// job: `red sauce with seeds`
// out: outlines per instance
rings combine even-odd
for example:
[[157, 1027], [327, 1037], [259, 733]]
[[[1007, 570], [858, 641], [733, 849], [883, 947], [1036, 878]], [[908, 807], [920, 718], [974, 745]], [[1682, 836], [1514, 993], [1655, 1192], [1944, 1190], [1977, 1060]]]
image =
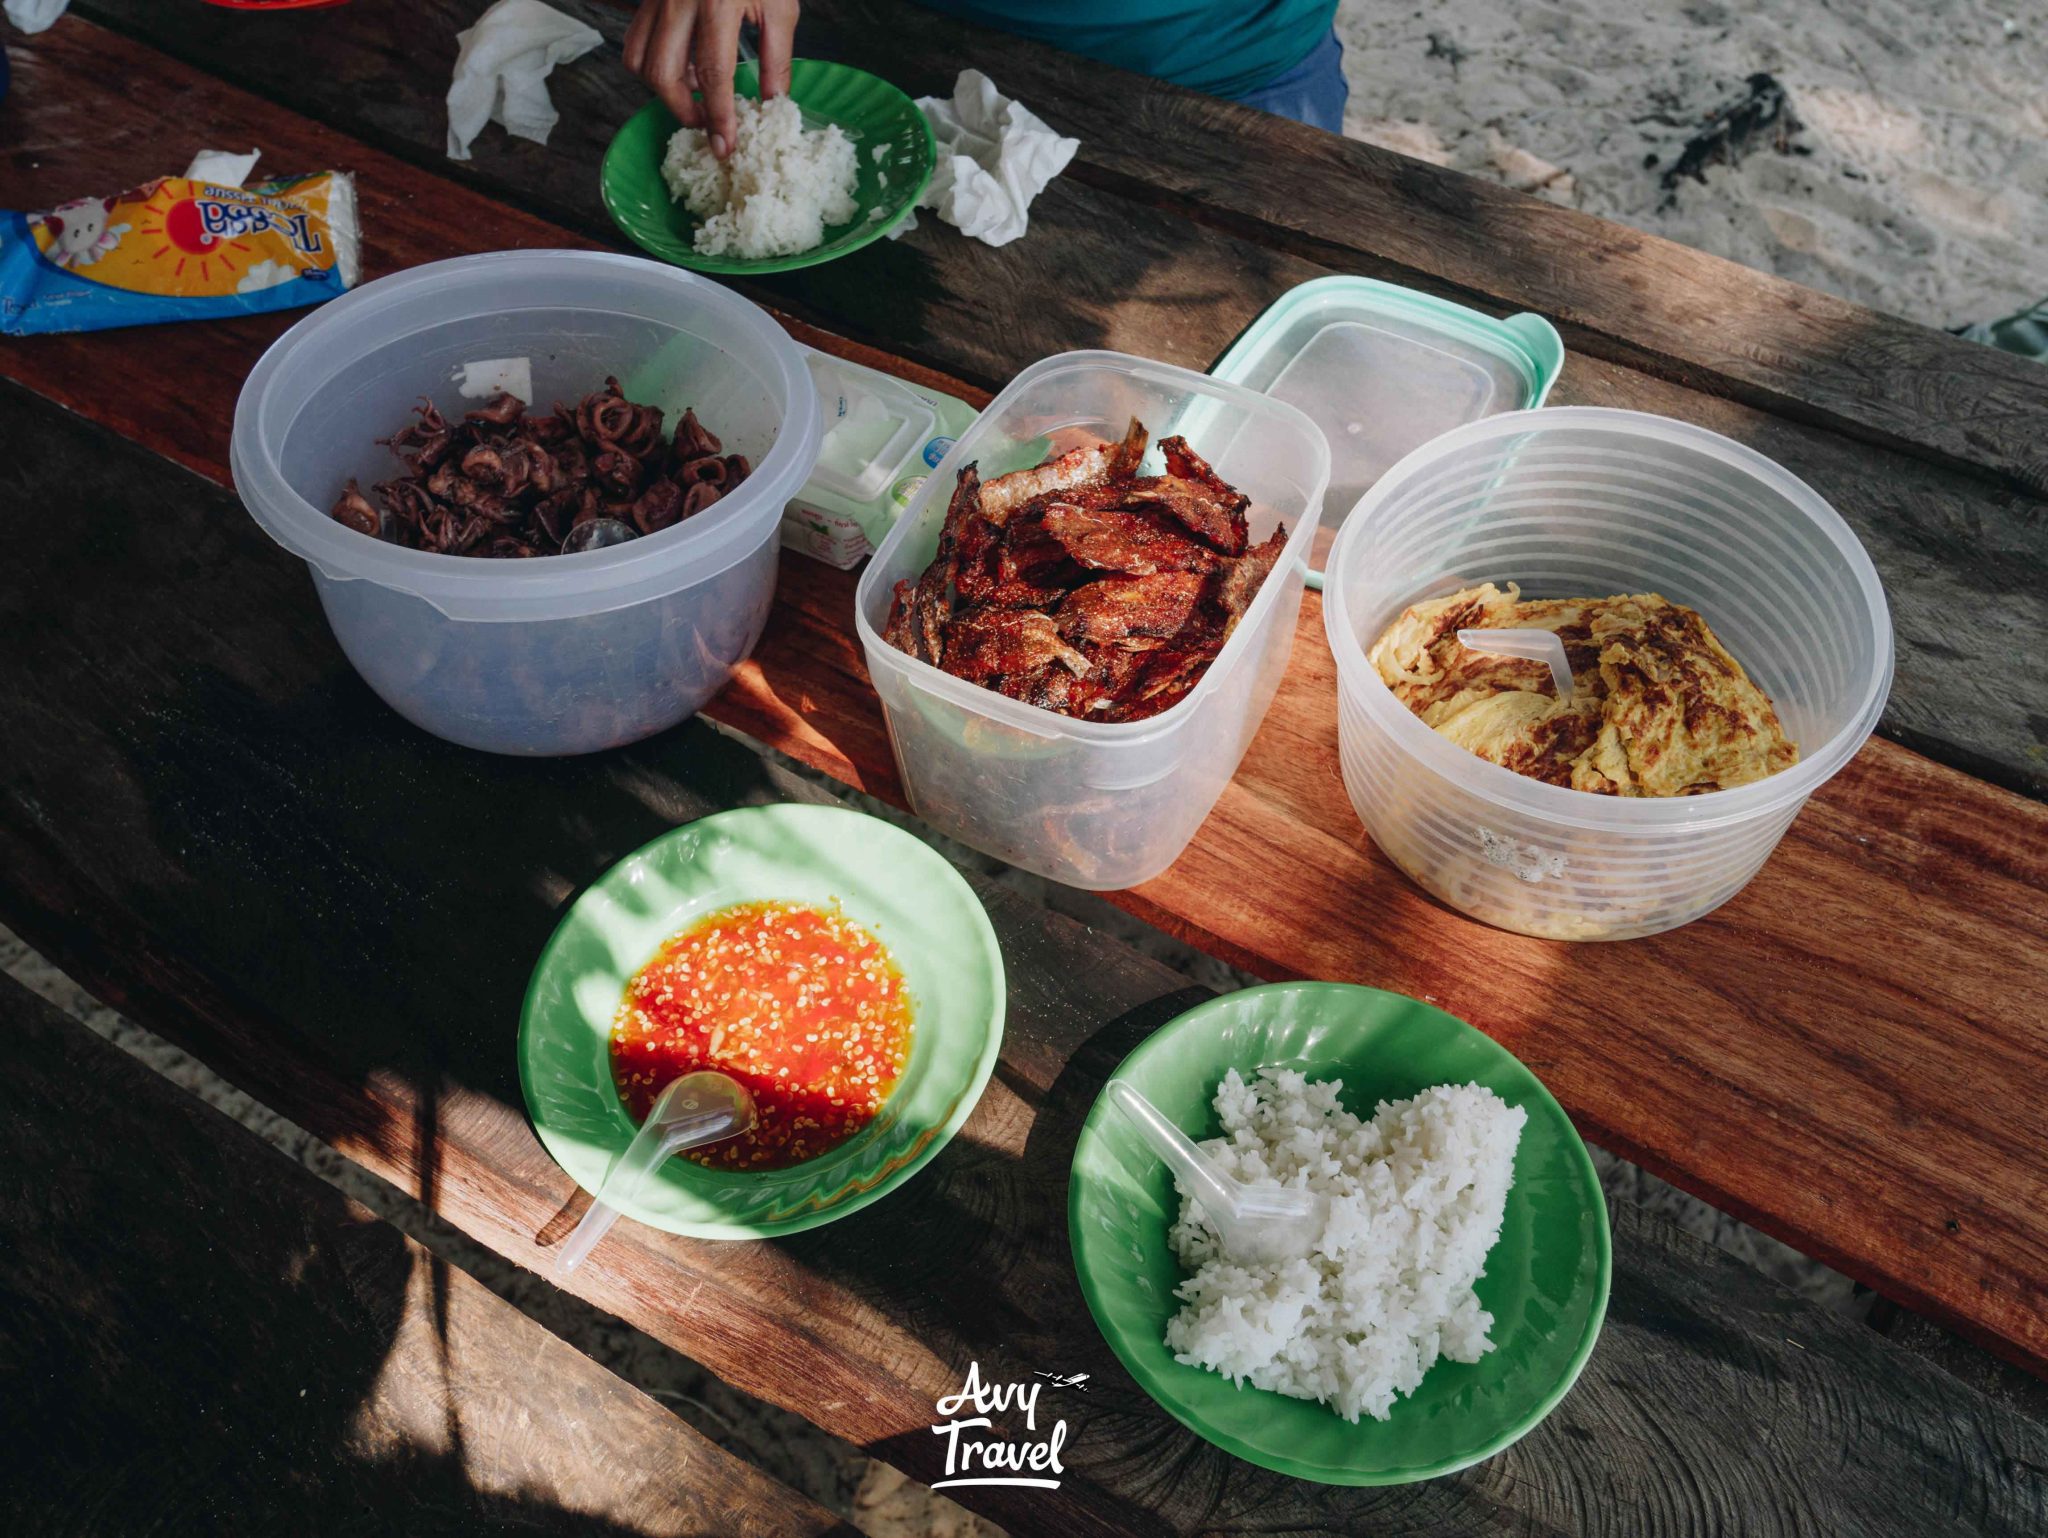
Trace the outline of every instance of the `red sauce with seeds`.
[[711, 1168], [777, 1169], [816, 1157], [855, 1135], [874, 1118], [909, 1060], [912, 1008], [901, 974], [880, 942], [836, 908], [761, 901], [719, 910], [672, 938], [628, 983], [611, 1035], [611, 1064], [617, 1092], [636, 1121], [643, 1120], [663, 1087], [676, 1077], [699, 1069], [719, 1069], [745, 1084], [754, 1097], [759, 1119], [752, 1132], [683, 1154]]

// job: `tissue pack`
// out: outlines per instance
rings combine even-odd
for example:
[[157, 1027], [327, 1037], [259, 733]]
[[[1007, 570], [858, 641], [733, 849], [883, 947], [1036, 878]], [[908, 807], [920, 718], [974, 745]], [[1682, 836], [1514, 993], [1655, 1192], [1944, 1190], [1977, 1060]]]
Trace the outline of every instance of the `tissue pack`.
[[782, 545], [840, 569], [851, 569], [873, 552], [960, 433], [975, 421], [979, 412], [956, 397], [806, 348], [808, 365], [823, 404], [826, 429], [811, 477], [785, 507], [780, 532]]
[[347, 173], [326, 172], [241, 187], [179, 177], [160, 178], [115, 196], [78, 199], [37, 215], [0, 210], [0, 334], [18, 335], [85, 330], [273, 311], [320, 303], [355, 285], [360, 273], [360, 241], [353, 180]]

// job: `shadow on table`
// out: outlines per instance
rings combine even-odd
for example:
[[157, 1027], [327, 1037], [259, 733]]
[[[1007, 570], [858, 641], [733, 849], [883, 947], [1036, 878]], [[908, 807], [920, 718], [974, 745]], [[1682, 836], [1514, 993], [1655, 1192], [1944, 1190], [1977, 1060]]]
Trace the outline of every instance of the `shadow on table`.
[[[1123, 1498], [1132, 1531], [1193, 1530], [1256, 1510], [1319, 1530], [1321, 1514], [1355, 1517], [1374, 1508], [1375, 1494], [1314, 1486], [1232, 1459], [1180, 1427], [1138, 1387], [1104, 1343], [1081, 1293], [1072, 1264], [1065, 1217], [1069, 1170], [1081, 1125], [1110, 1073], [1128, 1052], [1175, 1016], [1212, 995], [1190, 986], [1162, 995], [1106, 1021], [1073, 1052], [1044, 1094], [1020, 1158], [961, 1135], [918, 1179], [874, 1207], [830, 1227], [775, 1242], [820, 1277], [853, 1293], [960, 1368], [973, 1361], [984, 1384], [1047, 1383], [1041, 1392], [1037, 1436], [1046, 1435], [1053, 1418], [1068, 1421], [1065, 1466]], [[919, 1429], [869, 1445], [868, 1452], [927, 1481], [945, 1478], [943, 1439]], [[1022, 1488], [983, 1496], [976, 1506], [1001, 1520], [1046, 1525], [1058, 1497]], [[1026, 1437], [1020, 1416], [997, 1414], [993, 1435]], [[1085, 1388], [1054, 1388], [1039, 1374], [1087, 1374]]]
[[503, 1435], [512, 1401], [480, 1390], [515, 1387], [477, 1316], [464, 1307], [450, 1344], [445, 1266], [166, 1082], [0, 978], [0, 1013], [8, 1024], [9, 1072], [0, 1089], [0, 1395], [0, 1503], [9, 1533], [471, 1532], [499, 1526], [592, 1537], [638, 1530], [568, 1510], [546, 1490], [568, 1458], [549, 1465], [551, 1443]]

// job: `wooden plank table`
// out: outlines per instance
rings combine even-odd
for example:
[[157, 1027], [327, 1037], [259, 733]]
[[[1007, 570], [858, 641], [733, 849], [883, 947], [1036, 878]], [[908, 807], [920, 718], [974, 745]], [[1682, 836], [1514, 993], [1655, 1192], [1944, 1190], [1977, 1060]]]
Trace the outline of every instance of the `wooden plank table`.
[[[23, 665], [0, 735], [20, 745], [0, 780], [0, 909], [85, 981], [503, 1252], [527, 1261], [569, 1189], [524, 1126], [503, 1033], [528, 961], [564, 900], [612, 859], [680, 817], [790, 788], [760, 758], [691, 729], [604, 759], [548, 766], [486, 760], [425, 740], [377, 706], [335, 653], [301, 574], [218, 492], [154, 455], [223, 481], [226, 413], [243, 370], [288, 318], [6, 344], [5, 437], [39, 449], [0, 468], [11, 504], [79, 510], [27, 526], [0, 601], [0, 644]], [[2048, 844], [2039, 806], [1889, 743], [1876, 743], [1813, 805], [1750, 893], [1680, 935], [1615, 947], [1558, 947], [1487, 932], [1422, 900], [1367, 847], [1335, 780], [1329, 665], [1311, 604], [1288, 684], [1235, 785], [1176, 870], [1123, 900], [1207, 948], [1270, 972], [1356, 977], [1435, 997], [1517, 1049], [1594, 1135], [2038, 1367], [2048, 1262], [2041, 1149], [2016, 1137], [2044, 1061], [2039, 890]], [[991, 892], [1013, 971], [1012, 1026], [999, 1076], [961, 1141], [907, 1192], [818, 1238], [722, 1251], [637, 1232], [578, 1289], [756, 1391], [928, 1475], [930, 1404], [974, 1357], [1089, 1359], [1107, 1384], [1121, 1380], [1078, 1315], [1058, 1212], [1074, 1123], [1117, 1053], [1187, 999], [1162, 969]], [[589, 125], [566, 118], [554, 148], [486, 149], [464, 186], [440, 179], [431, 51], [393, 45], [371, 0], [318, 21], [323, 75], [299, 88], [318, 123], [75, 20], [16, 50], [0, 203], [30, 207], [133, 180], [178, 137], [264, 144], [276, 166], [348, 165], [362, 175], [372, 273], [469, 249], [591, 240]], [[1049, 191], [1030, 241], [990, 254], [935, 229], [775, 286], [783, 306], [991, 384], [1033, 352], [1103, 342], [1204, 364], [1275, 291], [1322, 268], [1200, 218], [1078, 178]], [[1738, 1428], [1614, 1476], [1572, 1455], [1569, 1412], [1612, 1371], [1631, 1418], [1648, 1360], [1605, 1347], [1565, 1414], [1507, 1458], [1401, 1498], [1313, 1491], [1196, 1451], [1128, 1388], [1090, 1404], [1077, 1479], [1043, 1506], [988, 1498], [1003, 1521], [1155, 1531], [1293, 1511], [1302, 1524], [1508, 1530], [1541, 1517], [1572, 1530], [1641, 1531], [1674, 1479], [1697, 1500], [1737, 1499], [1719, 1461], [1750, 1434]], [[2040, 712], [2028, 662], [2012, 663], [2016, 702], [1942, 690], [1947, 659], [1987, 659], [2027, 600], [1990, 586], [1925, 637], [1905, 622], [1979, 580], [1971, 559], [1916, 574], [1902, 559], [1959, 519], [2030, 571], [2041, 527], [2011, 476], [1772, 414], [1619, 363], [1575, 356], [1566, 377], [1585, 397], [1656, 406], [1749, 436], [1835, 493], [1883, 565], [1902, 619], [1901, 695], [1885, 731], [2035, 789], [2001, 709]], [[1951, 1387], [1870, 1338], [1815, 1327], [1847, 1378], [1816, 1391], [1869, 1417], [1846, 1425], [1788, 1397], [1771, 1424], [1852, 1480], [1810, 1496], [1850, 1511], [2027, 1530], [2039, 1513], [2028, 1463], [1969, 1457], [1963, 1495], [1884, 1440], [1912, 1423], [1892, 1384], [1944, 1406]], [[849, 579], [791, 560], [767, 644], [710, 715], [886, 798], [897, 788], [848, 621]], [[1622, 1271], [1652, 1288], [1660, 1254], [1710, 1287], [1683, 1306], [1710, 1313], [1746, 1296], [1732, 1271], [1624, 1223]], [[266, 89], [278, 54], [210, 19], [163, 41]], [[1757, 1350], [1794, 1379], [1757, 1303], [1727, 1350], [1681, 1352], [1707, 1425], [1730, 1358]], [[1284, 848], [1328, 881], [1247, 912], [1236, 874]], [[100, 4], [86, 9], [146, 30], [155, 11]]]
[[850, 1537], [856, 1531], [713, 1444], [655, 1403], [247, 1132], [2, 976], [0, 1022], [10, 1049], [0, 1089], [0, 1345], [10, 1388], [0, 1399], [0, 1501], [12, 1533], [297, 1532], [319, 1511], [347, 1511], [350, 1531], [410, 1533], [503, 1527], [560, 1535], [721, 1533], [736, 1538]]
[[[1336, 269], [1407, 282], [1498, 313], [1531, 307], [1562, 323], [1573, 346], [1554, 403], [1626, 406], [1696, 422], [1752, 445], [1823, 490], [1858, 532], [1887, 584], [1900, 637], [1899, 667], [1883, 733], [1951, 765], [2036, 797], [2048, 792], [2039, 703], [2048, 697], [2048, 649], [2027, 643], [2048, 630], [2048, 489], [2011, 467], [2040, 461], [2048, 387], [2028, 361], [1905, 323], [1582, 214], [1021, 41], [961, 26], [898, 0], [822, 0], [805, 8], [802, 46], [868, 65], [913, 92], [946, 92], [958, 68], [976, 64], [1082, 143], [1076, 165], [1034, 205], [1032, 236], [994, 252], [930, 227], [843, 261], [743, 286], [784, 312], [992, 390], [1039, 356], [1079, 346], [1108, 346], [1204, 370], [1270, 301], [1294, 284]], [[145, 0], [80, 0], [82, 12], [421, 167], [607, 245], [621, 238], [602, 208], [595, 167], [614, 130], [643, 100], [606, 57], [557, 73], [550, 85], [563, 116], [546, 147], [487, 131], [466, 163], [446, 160], [444, 95], [467, 0], [358, 0], [326, 16], [291, 18], [165, 8]], [[1312, 242], [1247, 224], [1230, 210], [1252, 189], [1295, 188], [1295, 216], [1316, 218]], [[566, 6], [616, 39], [627, 8], [607, 0], [566, 0]], [[2003, 444], [1986, 460], [1954, 465], [1950, 451], [1985, 433]], [[1185, 160], [1221, 154], [1235, 170], [1206, 179]], [[1143, 183], [1150, 164], [1174, 178], [1173, 191]], [[326, 67], [310, 74], [298, 61], [309, 48]], [[32, 123], [36, 143], [69, 142]], [[1682, 322], [1653, 306], [1691, 305]]]
[[[1619, 947], [1560, 947], [1496, 933], [1451, 917], [1412, 888], [1365, 841], [1335, 773], [1332, 666], [1311, 598], [1288, 682], [1230, 791], [1174, 871], [1119, 900], [1200, 947], [1267, 975], [1349, 977], [1431, 997], [1507, 1042], [1545, 1076], [1589, 1135], [1885, 1291], [2038, 1366], [2048, 1351], [2042, 1152], [2008, 1146], [2047, 1053], [2039, 1001], [2048, 991], [2039, 888], [2048, 856], [2048, 817], [2040, 806], [1878, 741], [1812, 803], [1764, 875], [1729, 908], [1679, 933]], [[347, 161], [362, 174], [372, 272], [466, 250], [581, 239], [131, 45], [73, 28], [22, 54], [23, 91], [55, 105], [20, 120], [20, 139], [45, 188], [121, 184], [137, 149], [197, 120], [264, 145], [284, 165]], [[2014, 640], [2006, 585], [1984, 594], [1968, 550], [2022, 548], [2001, 584], [2033, 572], [2048, 518], [2011, 512], [2012, 495], [1914, 460], [1879, 467], [1892, 483], [1939, 476], [1956, 506], [1901, 528], [1889, 489], [1866, 501], [1867, 467], [1837, 481], [1821, 471], [1885, 458], [1884, 452], [1775, 418], [1750, 438], [1828, 487], [1879, 554], [1901, 621], [1900, 679], [1886, 730], [1972, 758], [1967, 743], [1995, 738], [2048, 697]], [[710, 714], [864, 789], [900, 800], [884, 731], [849, 624], [851, 579], [792, 560], [768, 642]], [[121, 336], [62, 338], [5, 349], [14, 376], [221, 480], [230, 401], [255, 350], [287, 322], [268, 318], [198, 331], [158, 330], [142, 356]], [[865, 318], [952, 347], [940, 360], [982, 372], [1000, 363], [961, 349], [1057, 347], [1023, 295], [1047, 282], [1024, 261], [1003, 269], [1004, 312], [977, 325], [950, 299], [982, 280], [984, 250], [923, 229], [900, 246], [874, 248], [885, 281], [829, 279], [833, 304], [883, 294]], [[1215, 304], [1176, 300], [1149, 337], [1070, 328], [1065, 343], [1119, 343], [1183, 360], [1199, 323], [1219, 348], [1265, 297], [1242, 278]], [[414, 156], [441, 166], [432, 70], [383, 52], [377, 93], [379, 137], [415, 122]], [[1727, 428], [1728, 403], [1574, 356], [1565, 383], [1587, 378], [1586, 399], [1650, 405]], [[1081, 188], [1055, 238], [1081, 249], [1092, 280], [1129, 248], [1104, 232], [1165, 219]], [[1324, 878], [1253, 894], [1235, 873], [1281, 849]], [[568, 150], [520, 146], [535, 186], [566, 184]], [[321, 22], [336, 77], [375, 27], [343, 27]], [[112, 108], [100, 73], [109, 62], [159, 89]], [[219, 59], [267, 61], [278, 53], [222, 32], [199, 38]], [[1965, 570], [1917, 558], [1939, 535], [1952, 522]], [[1159, 237], [1145, 259], [1219, 239], [1192, 225], [1186, 239]], [[773, 297], [805, 309], [822, 301], [792, 275]], [[1911, 616], [1947, 609], [1949, 628], [1924, 638]], [[1976, 669], [1970, 689], [1951, 688], [1954, 657]], [[581, 201], [595, 204], [587, 158], [576, 175]], [[1182, 270], [1169, 294], [1210, 294]], [[1840, 1181], [1816, 1186], [1800, 1170], [1839, 1168]], [[1998, 749], [2020, 781], [2026, 754]], [[909, 318], [927, 290], [938, 316]]]
[[[57, 592], [93, 570], [103, 598], [149, 621], [65, 631], [38, 620], [20, 587], [0, 588], [0, 635], [31, 682], [0, 704], [0, 734], [41, 744], [9, 773], [0, 830], [0, 914], [103, 997], [218, 1066], [251, 1093], [512, 1259], [538, 1268], [565, 1228], [574, 1189], [529, 1131], [508, 1046], [528, 967], [568, 898], [615, 859], [672, 825], [726, 806], [823, 794], [700, 724], [618, 753], [558, 762], [488, 758], [422, 739], [362, 688], [305, 602], [302, 575], [217, 488], [90, 423], [0, 386], [0, 431], [41, 445], [34, 469], [8, 468], [0, 495], [44, 497], [63, 487], [86, 538], [42, 541], [22, 557]], [[1183, 1433], [1136, 1390], [1089, 1323], [1066, 1249], [1065, 1184], [1077, 1127], [1111, 1066], [1146, 1034], [1201, 997], [1179, 974], [978, 876], [1010, 972], [1009, 1020], [997, 1075], [958, 1139], [901, 1192], [828, 1228], [764, 1244], [702, 1244], [623, 1223], [574, 1277], [577, 1294], [697, 1358], [738, 1387], [800, 1413], [925, 1480], [941, 1477], [933, 1404], [977, 1361], [985, 1373], [1088, 1372], [1091, 1390], [1059, 1408], [1072, 1427], [1059, 1491], [954, 1491], [1016, 1533], [1641, 1534], [1698, 1530], [1721, 1513], [1770, 1510], [1783, 1533], [2033, 1534], [2048, 1517], [2048, 1427], [1853, 1323], [1797, 1301], [1750, 1270], [1628, 1206], [1615, 1212], [1616, 1275], [1607, 1331], [1572, 1396], [1522, 1443], [1476, 1468], [1408, 1490], [1350, 1491], [1299, 1483], [1232, 1460]]]

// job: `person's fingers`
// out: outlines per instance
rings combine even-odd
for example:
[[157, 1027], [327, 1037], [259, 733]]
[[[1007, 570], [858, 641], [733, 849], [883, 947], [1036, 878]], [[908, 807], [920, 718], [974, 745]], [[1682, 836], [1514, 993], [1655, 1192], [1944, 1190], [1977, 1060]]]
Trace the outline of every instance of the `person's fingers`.
[[794, 32], [799, 12], [799, 0], [764, 0], [759, 34], [759, 63], [762, 98], [786, 95], [790, 90]]
[[698, 6], [688, 0], [669, 0], [663, 19], [649, 46], [644, 78], [684, 127], [703, 127], [702, 108], [691, 92], [688, 74], [694, 38], [704, 22]]
[[637, 77], [642, 74], [648, 36], [660, 11], [664, 8], [665, 0], [642, 0], [630, 24], [624, 39], [622, 52], [624, 67]]
[[738, 60], [738, 47], [743, 6], [730, 0], [712, 0], [699, 16], [692, 51], [703, 101], [703, 126], [710, 137], [712, 153], [719, 159], [725, 158], [733, 146], [736, 130], [733, 79]]

